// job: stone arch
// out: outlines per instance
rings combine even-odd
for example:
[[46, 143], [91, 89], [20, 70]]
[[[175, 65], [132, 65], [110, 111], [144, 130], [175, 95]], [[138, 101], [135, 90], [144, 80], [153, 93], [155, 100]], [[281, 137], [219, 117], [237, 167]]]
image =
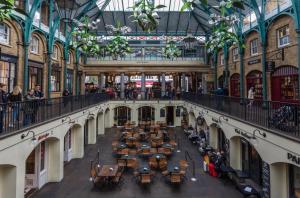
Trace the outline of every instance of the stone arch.
[[247, 38], [247, 36], [255, 32], [255, 33], [259, 34], [259, 30], [257, 29], [251, 29], [249, 30], [244, 33], [244, 37]]
[[110, 115], [111, 111], [108, 107], [104, 112], [104, 127], [105, 129], [110, 127], [111, 126], [110, 123]]
[[138, 120], [139, 122], [148, 121], [155, 121], [156, 113], [157, 112], [159, 112], [159, 110], [152, 105], [141, 105], [137, 108], [138, 116]]
[[189, 126], [192, 126], [194, 129], [196, 125], [196, 117], [194, 112], [192, 111], [190, 111], [188, 115], [190, 116], [188, 116], [189, 120]]
[[97, 124], [97, 135], [104, 135], [105, 133], [105, 120], [104, 122], [105, 116], [105, 112], [101, 111], [102, 112], [98, 112], [96, 120], [97, 122], [96, 126]]
[[0, 167], [0, 197], [17, 197], [16, 193], [17, 191], [17, 167], [13, 165], [9, 164], [1, 164]]
[[[65, 132], [63, 135], [64, 138], [71, 133], [69, 137], [67, 137], [71, 139], [68, 143], [68, 147], [71, 142], [71, 147], [68, 148], [71, 148], [69, 159], [68, 161], [75, 158], [82, 158], [84, 154], [84, 140], [83, 135], [84, 137], [83, 130], [83, 126], [79, 124], [74, 124], [66, 131]], [[65, 141], [67, 140], [65, 139], [64, 139]]]
[[121, 126], [125, 124], [126, 122], [131, 121], [131, 116], [132, 108], [131, 108], [126, 105], [120, 105], [116, 106], [113, 110], [114, 116], [113, 114], [114, 118], [114, 125]]

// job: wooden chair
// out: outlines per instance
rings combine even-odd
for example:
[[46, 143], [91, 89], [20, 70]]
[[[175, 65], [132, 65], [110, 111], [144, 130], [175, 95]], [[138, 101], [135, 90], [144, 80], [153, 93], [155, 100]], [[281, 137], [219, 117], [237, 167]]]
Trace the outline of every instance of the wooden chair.
[[167, 159], [163, 158], [164, 159], [160, 159], [159, 164], [159, 169], [162, 170], [166, 170], [167, 168]]
[[119, 150], [117, 152], [118, 155], [128, 155], [129, 153], [129, 149], [127, 148]]
[[162, 175], [165, 176], [167, 176], [169, 174], [168, 170], [164, 170], [166, 171], [162, 171]]
[[152, 154], [156, 154], [157, 152], [157, 148], [150, 148], [150, 153]]
[[137, 159], [135, 158], [131, 158], [133, 159], [128, 159], [127, 162], [127, 167], [130, 168], [135, 168], [133, 169], [137, 168], [138, 163], [137, 165]]
[[151, 183], [151, 175], [149, 174], [144, 174], [140, 175], [140, 180], [141, 184], [147, 184]]
[[173, 183], [177, 183], [175, 184], [181, 183], [181, 174], [179, 173], [172, 173], [170, 177], [170, 182]]
[[119, 184], [124, 170], [124, 167], [120, 166], [118, 169], [116, 176], [113, 178], [112, 182], [118, 184]]
[[169, 156], [173, 155], [172, 154], [172, 149], [170, 148], [164, 148], [163, 147], [164, 155]]
[[169, 144], [173, 146], [174, 147], [178, 146], [177, 145], [176, 141], [174, 140], [170, 140]]
[[119, 167], [126, 167], [126, 160], [122, 159], [117, 159], [117, 163]]
[[149, 166], [152, 168], [157, 168], [158, 166], [157, 160], [155, 158], [151, 157], [149, 159]]

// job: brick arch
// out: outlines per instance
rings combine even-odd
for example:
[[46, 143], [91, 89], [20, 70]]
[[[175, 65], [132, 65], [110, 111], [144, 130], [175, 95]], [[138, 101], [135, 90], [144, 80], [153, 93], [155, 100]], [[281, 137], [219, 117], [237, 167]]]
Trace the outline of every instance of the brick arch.
[[32, 32], [31, 35], [32, 36], [37, 36], [40, 40], [42, 44], [43, 52], [44, 54], [47, 50], [47, 46], [46, 42], [47, 43], [45, 35], [41, 32], [37, 30], [36, 30]]
[[[273, 17], [272, 18], [268, 25], [267, 26], [267, 31], [269, 31], [273, 24], [274, 24], [279, 20], [285, 17], [290, 18], [288, 19], [292, 19], [290, 20], [295, 24], [294, 16], [292, 14], [285, 12], [283, 13], [279, 13], [281, 14], [276, 15]], [[288, 24], [290, 24], [289, 22]]]
[[9, 26], [11, 30], [14, 30], [15, 35], [16, 33], [17, 39], [17, 43], [20, 42], [22, 42], [23, 38], [21, 37], [23, 36], [22, 27], [14, 20], [5, 20], [1, 23], [3, 23]]
[[[257, 33], [259, 36], [259, 33], [260, 35], [259, 30], [255, 29], [252, 29], [244, 33], [245, 40], [247, 40], [247, 37], [252, 34]], [[260, 37], [259, 38], [260, 40]]]

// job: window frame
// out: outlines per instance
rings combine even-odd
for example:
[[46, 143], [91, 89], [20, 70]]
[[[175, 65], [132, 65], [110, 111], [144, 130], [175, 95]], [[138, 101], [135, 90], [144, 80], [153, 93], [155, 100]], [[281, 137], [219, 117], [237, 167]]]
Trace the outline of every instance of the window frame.
[[55, 60], [58, 60], [58, 50], [59, 52], [58, 46], [54, 45], [53, 48], [53, 50], [51, 58]]
[[5, 23], [0, 23], [0, 26], [1, 24], [4, 28], [5, 29], [6, 27], [7, 31], [5, 34], [5, 32], [3, 33], [0, 32], [0, 35], [6, 36], [7, 37], [5, 41], [5, 39], [2, 39], [4, 40], [0, 39], [0, 44], [9, 45], [10, 43], [10, 38], [11, 36], [10, 31], [10, 27]]
[[[284, 47], [288, 45], [290, 45], [290, 32], [289, 25], [286, 25], [276, 30], [277, 36], [277, 47], [280, 48]], [[284, 28], [286, 32], [288, 32], [288, 34], [282, 37], [280, 37], [280, 31], [284, 30]], [[287, 38], [287, 41], [289, 42], [282, 44], [281, 43], [281, 39], [284, 39], [282, 38]], [[287, 30], [288, 28], [288, 31]]]
[[[240, 48], [236, 47], [232, 49], [232, 54], [233, 60], [232, 58], [233, 62], [238, 62], [239, 60], [239, 49]], [[237, 58], [234, 57], [236, 56]], [[236, 54], [235, 53], [236, 51]]]
[[225, 59], [224, 54], [220, 54], [220, 64], [221, 66], [225, 65]]
[[[51, 72], [51, 83], [50, 81], [51, 85], [51, 92], [60, 92], [61, 90], [61, 71], [57, 69], [52, 69]], [[55, 78], [55, 80], [52, 79], [54, 76]], [[52, 88], [55, 87], [55, 89]], [[54, 83], [56, 84], [53, 84]]]
[[[30, 52], [34, 54], [39, 54], [39, 41], [40, 41], [38, 37], [35, 35], [33, 35], [30, 42]], [[37, 43], [36, 49], [37, 47], [37, 51], [32, 50], [34, 38], [35, 38], [37, 42], [36, 45]]]
[[[258, 49], [259, 51], [258, 46], [259, 41], [258, 43], [258, 38], [254, 38], [256, 39], [252, 39], [250, 42], [250, 56], [254, 56], [258, 55]], [[254, 54], [253, 50], [254, 52], [253, 48], [254, 50], [253, 43], [256, 42], [256, 46], [255, 49], [256, 47], [256, 51]]]

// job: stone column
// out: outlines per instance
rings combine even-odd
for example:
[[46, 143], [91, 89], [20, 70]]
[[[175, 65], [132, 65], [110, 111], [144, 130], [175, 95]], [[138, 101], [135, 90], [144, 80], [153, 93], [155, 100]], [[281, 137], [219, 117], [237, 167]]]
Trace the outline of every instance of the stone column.
[[141, 80], [141, 93], [142, 99], [145, 99], [146, 85], [145, 73], [142, 73]]
[[161, 88], [161, 97], [164, 97], [166, 94], [166, 84], [165, 73], [162, 73], [162, 77]]
[[124, 77], [125, 79], [124, 74], [125, 73], [121, 73], [120, 80], [120, 87], [121, 85], [120, 90], [121, 88], [120, 93], [120, 98], [123, 99], [125, 98], [125, 82], [123, 81], [125, 81]]
[[105, 88], [105, 75], [106, 74], [102, 73], [100, 75], [100, 88], [101, 90]]
[[184, 72], [181, 77], [182, 84], [181, 88], [182, 92], [186, 92], [186, 76]]
[[202, 84], [201, 82], [202, 86], [202, 90], [203, 94], [207, 94], [207, 87], [206, 74], [202, 73]]

